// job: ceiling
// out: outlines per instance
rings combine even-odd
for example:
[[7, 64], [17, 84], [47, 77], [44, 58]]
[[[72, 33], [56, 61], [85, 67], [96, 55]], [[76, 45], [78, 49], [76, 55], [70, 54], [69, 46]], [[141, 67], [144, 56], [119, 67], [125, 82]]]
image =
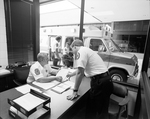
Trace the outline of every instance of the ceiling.
[[[84, 23], [104, 23], [118, 21], [123, 21], [142, 20], [149, 20], [150, 18], [150, 1], [148, 0], [85, 0], [85, 6], [84, 19]], [[80, 22], [80, 16], [81, 0], [40, 0], [40, 26], [62, 25], [73, 24], [79, 24]], [[44, 9], [46, 8], [46, 11], [42, 12], [43, 8]], [[50, 6], [46, 6], [48, 5], [46, 4], [50, 4]], [[49, 11], [50, 8], [52, 8], [53, 9]], [[52, 1], [54, 2], [49, 2]]]

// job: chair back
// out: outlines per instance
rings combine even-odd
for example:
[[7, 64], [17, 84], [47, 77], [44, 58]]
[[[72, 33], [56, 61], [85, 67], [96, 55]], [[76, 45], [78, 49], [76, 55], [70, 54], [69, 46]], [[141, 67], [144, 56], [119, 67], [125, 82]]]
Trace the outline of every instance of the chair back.
[[128, 92], [127, 88], [124, 86], [113, 82], [113, 92], [112, 93], [117, 96], [124, 98], [126, 95], [127, 97]]
[[14, 68], [14, 80], [21, 84], [21, 85], [26, 84], [26, 81], [29, 73], [30, 67], [31, 66], [26, 66], [24, 67], [18, 67]]

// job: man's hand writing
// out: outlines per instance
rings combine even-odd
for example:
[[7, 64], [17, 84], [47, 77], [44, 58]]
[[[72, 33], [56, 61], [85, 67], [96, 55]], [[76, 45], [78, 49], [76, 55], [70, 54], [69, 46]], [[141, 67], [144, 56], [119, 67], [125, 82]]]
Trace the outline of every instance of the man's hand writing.
[[62, 76], [58, 76], [56, 79], [57, 81], [62, 82]]

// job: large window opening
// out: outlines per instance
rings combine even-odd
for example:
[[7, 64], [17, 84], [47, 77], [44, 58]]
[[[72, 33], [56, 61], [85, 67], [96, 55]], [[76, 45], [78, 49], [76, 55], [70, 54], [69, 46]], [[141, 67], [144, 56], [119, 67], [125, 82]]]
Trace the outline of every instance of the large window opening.
[[145, 42], [146, 40], [146, 35], [119, 35], [117, 36], [118, 40], [116, 40], [116, 42], [121, 49], [126, 52], [142, 53], [144, 53]]

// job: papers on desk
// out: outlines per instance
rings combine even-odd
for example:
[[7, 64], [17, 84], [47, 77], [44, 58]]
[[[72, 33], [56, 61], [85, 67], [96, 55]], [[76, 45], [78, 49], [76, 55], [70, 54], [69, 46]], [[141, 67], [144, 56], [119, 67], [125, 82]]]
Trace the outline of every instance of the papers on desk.
[[70, 81], [65, 81], [67, 82], [64, 82], [60, 84], [55, 86], [56, 87], [51, 88], [51, 90], [55, 92], [60, 94], [74, 86], [74, 83]]
[[31, 91], [29, 90], [32, 89], [37, 91], [40, 92], [43, 92], [39, 90], [40, 89], [34, 88], [34, 87], [27, 84], [16, 88], [15, 89], [23, 94], [25, 94]]
[[[56, 87], [51, 88], [51, 90], [60, 94], [69, 89], [74, 87], [74, 83], [68, 80], [67, 75], [70, 71], [71, 73], [71, 69], [66, 69], [64, 68], [60, 70], [59, 71], [56, 76], [62, 76], [63, 80], [62, 78], [62, 83], [59, 83], [61, 84], [54, 86]], [[73, 73], [75, 70], [72, 70]]]
[[61, 82], [55, 80], [50, 82], [45, 83], [35, 82], [37, 81], [33, 82], [33, 84], [46, 90], [51, 88], [55, 86]]
[[[55, 80], [50, 82], [44, 83], [36, 82], [36, 81], [31, 84], [33, 84], [46, 90], [47, 90], [59, 84], [60, 84], [60, 82]], [[69, 71], [69, 69], [61, 68], [63, 69], [59, 70], [56, 76], [62, 76], [62, 82], [65, 82], [69, 79], [66, 77]]]
[[71, 86], [69, 87], [72, 88], [73, 90], [74, 86], [75, 83], [71, 81], [67, 81], [63, 83], [66, 85], [67, 85]]
[[29, 111], [34, 108], [43, 103], [44, 103], [45, 100], [42, 99], [35, 96], [30, 93], [27, 94], [22, 96], [14, 100], [13, 101], [18, 104], [22, 107], [24, 107], [24, 110], [25, 108], [28, 112]]

